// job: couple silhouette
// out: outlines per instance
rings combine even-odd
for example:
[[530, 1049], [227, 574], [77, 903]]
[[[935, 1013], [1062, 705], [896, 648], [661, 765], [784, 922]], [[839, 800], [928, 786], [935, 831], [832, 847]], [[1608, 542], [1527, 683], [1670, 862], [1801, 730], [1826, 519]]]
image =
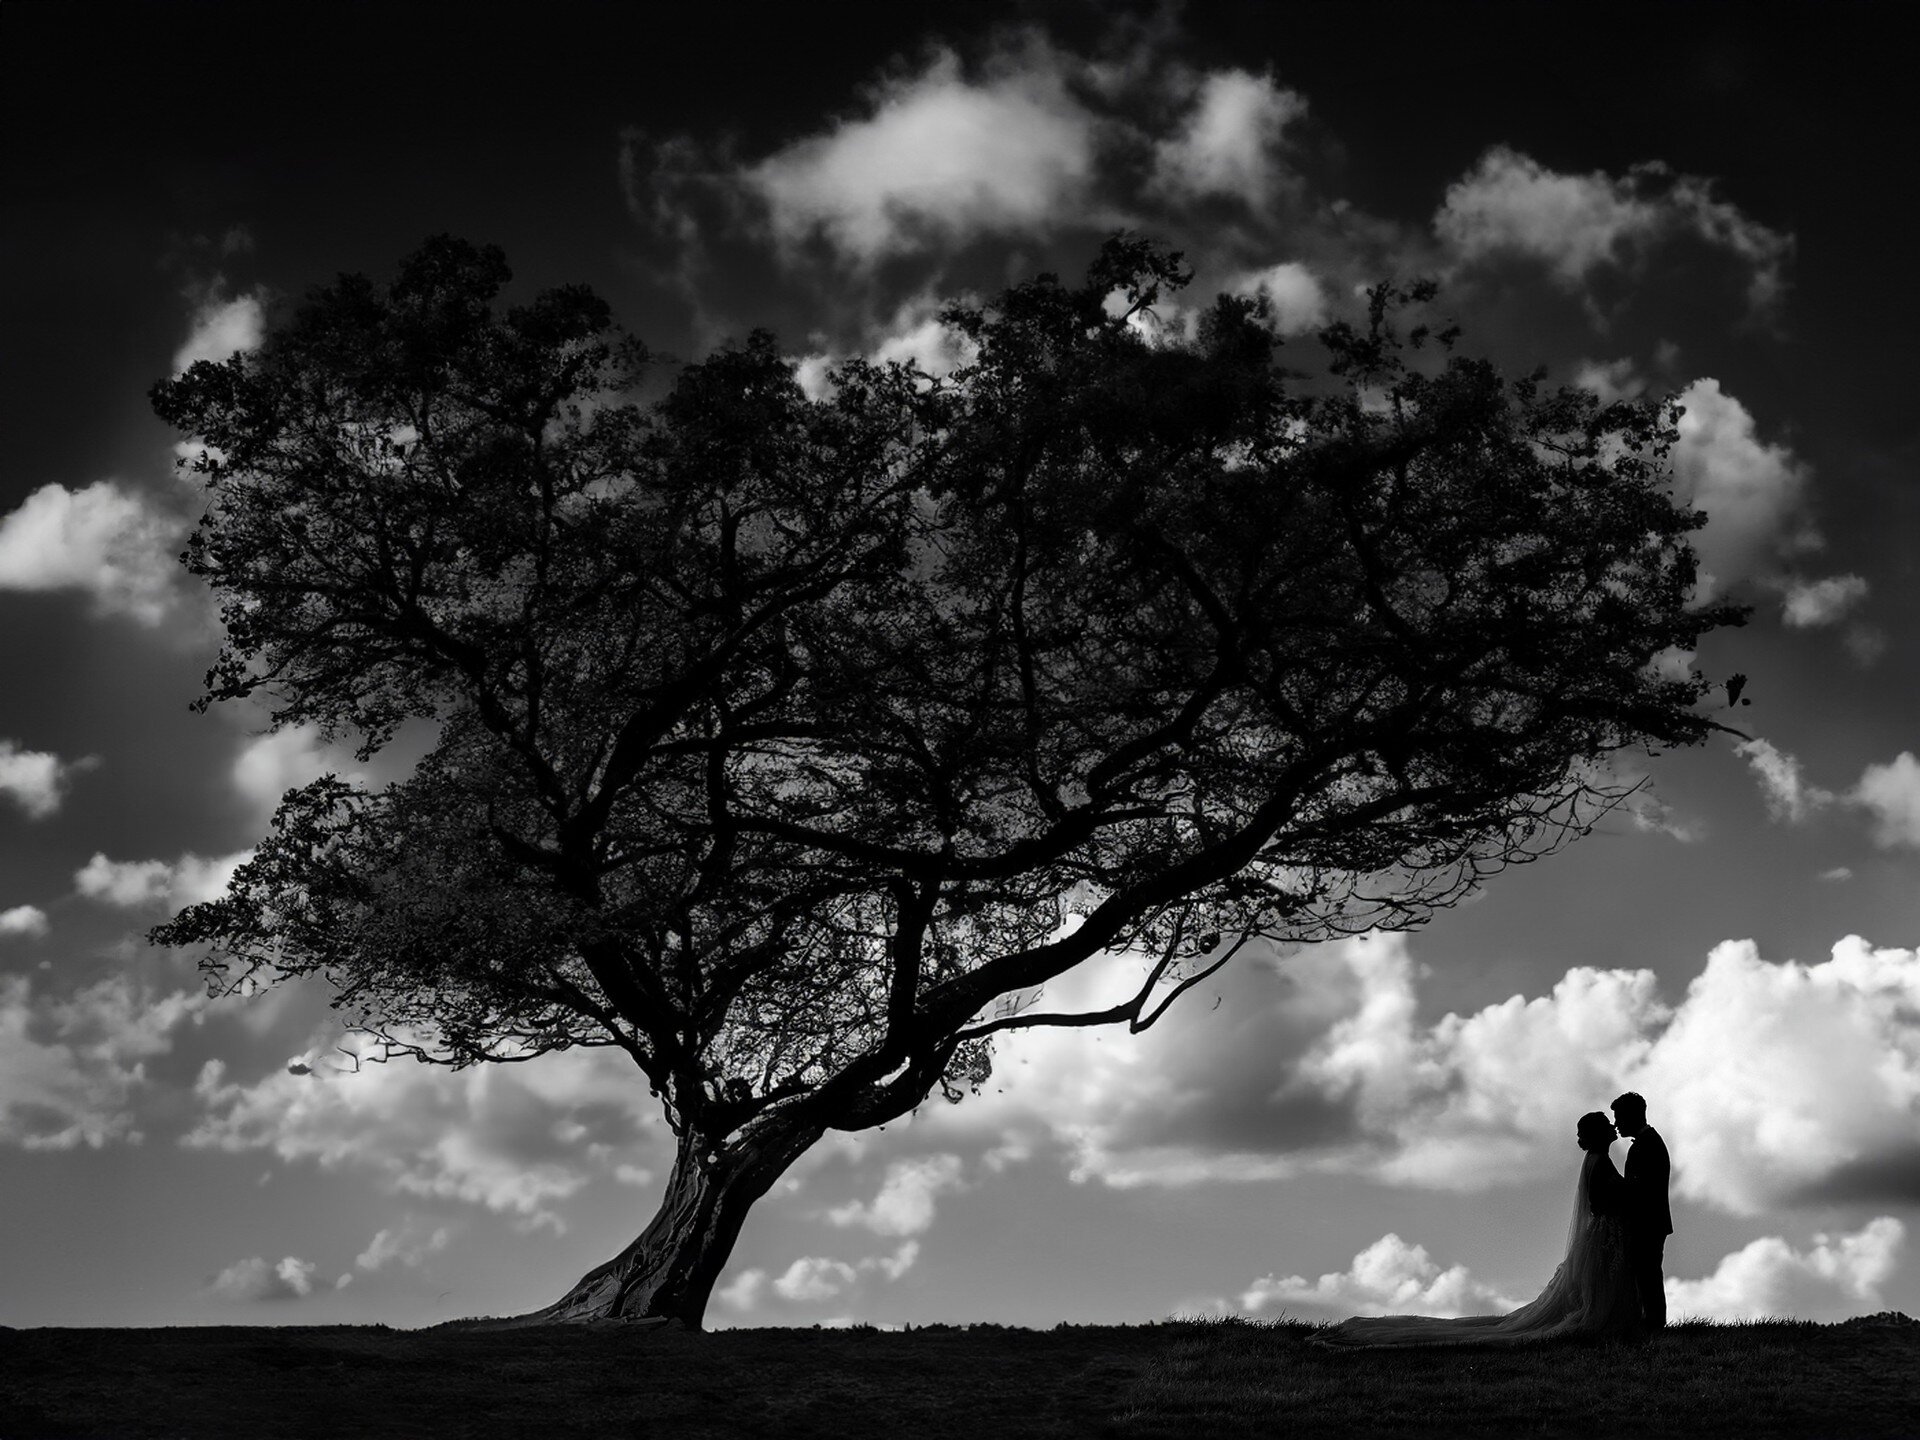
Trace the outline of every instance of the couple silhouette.
[[[1612, 1118], [1600, 1110], [1580, 1116], [1575, 1136], [1583, 1154], [1565, 1257], [1542, 1293], [1534, 1301], [1506, 1315], [1452, 1317], [1406, 1316], [1357, 1317], [1328, 1328], [1316, 1337], [1319, 1343], [1351, 1349], [1454, 1344], [1502, 1344], [1575, 1336], [1629, 1340], [1643, 1340], [1666, 1325], [1663, 1260], [1666, 1237], [1673, 1232], [1668, 1196], [1670, 1157], [1662, 1137], [1647, 1121], [1646, 1102], [1630, 1091], [1612, 1102]], [[1619, 1135], [1631, 1142], [1623, 1173], [1614, 1167], [1608, 1148]]]

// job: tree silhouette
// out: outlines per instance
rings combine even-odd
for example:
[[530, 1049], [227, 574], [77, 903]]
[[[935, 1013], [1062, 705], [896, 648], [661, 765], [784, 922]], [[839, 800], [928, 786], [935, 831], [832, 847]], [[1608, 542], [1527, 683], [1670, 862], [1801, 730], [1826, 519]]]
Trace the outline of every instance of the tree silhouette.
[[[1222, 297], [1183, 332], [1151, 308], [1188, 278], [1175, 257], [1124, 235], [1109, 242], [1078, 287], [1047, 275], [946, 315], [972, 357], [949, 377], [848, 360], [813, 399], [764, 333], [661, 379], [586, 289], [557, 289], [502, 313], [503, 255], [442, 237], [406, 260], [390, 286], [342, 276], [249, 353], [155, 386], [157, 413], [201, 441], [209, 506], [184, 559], [219, 597], [226, 639], [199, 703], [265, 697], [276, 727], [310, 723], [376, 751], [411, 717], [436, 722], [438, 742], [410, 778], [376, 791], [330, 776], [290, 793], [228, 893], [155, 929], [158, 943], [203, 946], [215, 983], [319, 973], [390, 1048], [458, 1066], [593, 1044], [626, 1050], [663, 1104], [679, 1148], [661, 1208], [632, 1245], [526, 1321], [674, 1316], [696, 1327], [750, 1207], [826, 1130], [868, 1128], [980, 1085], [995, 1032], [1032, 1025], [1145, 1024], [1253, 937], [1299, 940], [1420, 921], [1504, 864], [1549, 852], [1622, 798], [1600, 762], [1623, 746], [1693, 744], [1717, 726], [1694, 711], [1708, 685], [1651, 663], [1740, 612], [1691, 604], [1693, 516], [1664, 489], [1671, 410], [1509, 382], [1406, 320], [1432, 293], [1378, 288], [1364, 323], [1326, 329], [1322, 375], [1283, 372], [1261, 302]], [[1143, 984], [1128, 1003], [1081, 1015], [1031, 1003], [1045, 981], [1114, 948], [1138, 952]]]

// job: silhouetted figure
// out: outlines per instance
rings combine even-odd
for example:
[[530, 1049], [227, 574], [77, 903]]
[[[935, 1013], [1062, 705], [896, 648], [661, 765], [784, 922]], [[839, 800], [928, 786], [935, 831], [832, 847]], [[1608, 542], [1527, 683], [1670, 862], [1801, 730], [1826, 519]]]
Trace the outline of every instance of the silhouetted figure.
[[1632, 1141], [1624, 1172], [1626, 1203], [1624, 1211], [1628, 1264], [1648, 1333], [1662, 1329], [1666, 1322], [1663, 1268], [1665, 1238], [1673, 1232], [1668, 1195], [1671, 1164], [1669, 1153], [1660, 1134], [1646, 1122], [1646, 1101], [1637, 1093], [1627, 1092], [1611, 1103], [1617, 1130]]
[[1577, 1124], [1576, 1140], [1583, 1152], [1565, 1258], [1541, 1294], [1527, 1305], [1505, 1315], [1442, 1317], [1401, 1315], [1353, 1318], [1318, 1334], [1318, 1343], [1345, 1348], [1386, 1348], [1470, 1344], [1513, 1344], [1551, 1338], [1633, 1338], [1641, 1333], [1641, 1306], [1627, 1258], [1626, 1217], [1632, 1198], [1607, 1151], [1617, 1132], [1604, 1111], [1584, 1114]]

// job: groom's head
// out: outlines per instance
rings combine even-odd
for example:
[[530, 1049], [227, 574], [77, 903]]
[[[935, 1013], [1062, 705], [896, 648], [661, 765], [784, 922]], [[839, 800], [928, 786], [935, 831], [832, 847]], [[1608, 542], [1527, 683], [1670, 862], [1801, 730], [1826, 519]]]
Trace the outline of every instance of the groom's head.
[[1637, 1136], [1646, 1126], [1646, 1101], [1636, 1092], [1627, 1092], [1616, 1098], [1611, 1105], [1616, 1125], [1621, 1134], [1630, 1138]]

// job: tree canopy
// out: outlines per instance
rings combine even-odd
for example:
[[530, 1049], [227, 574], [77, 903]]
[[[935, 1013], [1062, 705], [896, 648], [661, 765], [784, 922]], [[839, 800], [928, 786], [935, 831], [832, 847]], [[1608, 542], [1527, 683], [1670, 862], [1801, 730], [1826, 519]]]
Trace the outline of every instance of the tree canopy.
[[[261, 697], [277, 726], [311, 723], [374, 752], [407, 720], [432, 721], [438, 738], [411, 778], [374, 790], [332, 775], [291, 793], [228, 893], [156, 929], [159, 942], [202, 945], [217, 976], [325, 974], [350, 1012], [417, 1055], [462, 1064], [596, 1044], [625, 1049], [665, 1103], [682, 1159], [655, 1225], [546, 1314], [700, 1314], [745, 1208], [825, 1129], [876, 1125], [984, 1078], [998, 1028], [1151, 1020], [1173, 994], [1253, 937], [1297, 939], [1420, 922], [1505, 863], [1531, 858], [1586, 830], [1623, 793], [1603, 767], [1615, 750], [1695, 744], [1716, 726], [1696, 709], [1708, 682], [1659, 663], [1740, 612], [1694, 601], [1693, 514], [1666, 487], [1672, 408], [1507, 380], [1417, 323], [1431, 288], [1377, 288], [1364, 317], [1323, 330], [1320, 372], [1288, 371], [1261, 301], [1224, 296], [1180, 326], [1153, 317], [1188, 277], [1175, 256], [1123, 235], [1071, 286], [1048, 274], [945, 316], [968, 356], [950, 375], [848, 359], [813, 396], [766, 333], [682, 367], [651, 362], [589, 291], [565, 287], [505, 309], [500, 251], [435, 239], [383, 286], [353, 275], [317, 292], [258, 349], [156, 386], [159, 415], [201, 441], [208, 508], [184, 559], [218, 597], [226, 636], [201, 703]], [[1050, 978], [1115, 948], [1145, 957], [1138, 996], [1098, 1015], [1060, 1015], [1025, 1001]]]

